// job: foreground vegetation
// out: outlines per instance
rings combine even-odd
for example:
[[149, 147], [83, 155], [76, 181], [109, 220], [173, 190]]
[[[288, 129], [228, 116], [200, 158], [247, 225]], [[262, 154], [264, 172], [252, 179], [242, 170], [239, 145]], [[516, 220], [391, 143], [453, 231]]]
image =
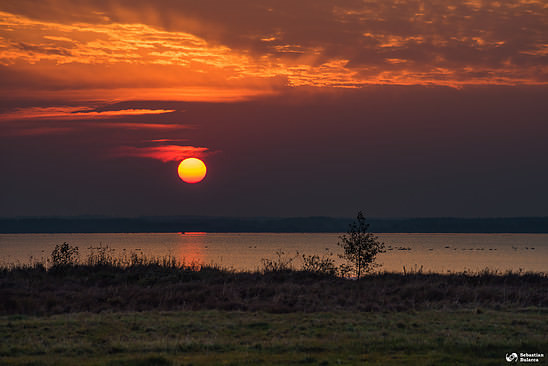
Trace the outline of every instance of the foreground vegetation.
[[370, 273], [358, 280], [343, 278], [330, 259], [302, 255], [302, 266], [297, 269], [291, 259], [280, 254], [273, 260], [263, 260], [262, 269], [254, 272], [237, 272], [216, 267], [181, 263], [172, 258], [146, 258], [142, 256], [112, 257], [104, 247], [93, 253], [84, 261], [80, 261], [75, 250], [64, 245], [54, 249], [51, 262], [0, 268], [0, 365], [73, 365], [77, 359], [80, 365], [259, 365], [309, 364], [314, 365], [356, 365], [367, 364], [390, 365], [497, 365], [505, 363], [505, 354], [511, 352], [546, 353], [548, 343], [548, 276], [537, 273], [494, 273], [490, 272], [439, 274], [416, 271], [400, 273]]
[[347, 312], [275, 314], [259, 312], [241, 312], [227, 311], [111, 313], [92, 314], [88, 313], [66, 314], [48, 317], [0, 316], [0, 363], [4, 365], [73, 365], [77, 358], [80, 365], [297, 365], [459, 365], [505, 365], [505, 354], [509, 352], [545, 352], [548, 348], [548, 325], [546, 311], [524, 309], [520, 311], [479, 311], [475, 310], [400, 312], [393, 313], [381, 312]]
[[548, 277], [541, 274], [508, 273], [503, 275], [486, 272], [473, 274], [385, 273], [370, 274], [357, 281], [318, 272], [286, 269], [257, 272], [235, 272], [209, 267], [180, 267], [174, 264], [149, 263], [140, 265], [120, 266], [98, 264], [57, 267], [47, 270], [42, 266], [0, 269], [0, 315], [18, 314], [35, 315], [46, 315], [75, 312], [140, 311], [161, 310], [166, 311], [215, 309], [219, 310], [262, 311], [273, 313], [341, 311], [411, 311], [435, 309], [514, 309], [526, 307], [548, 308]]

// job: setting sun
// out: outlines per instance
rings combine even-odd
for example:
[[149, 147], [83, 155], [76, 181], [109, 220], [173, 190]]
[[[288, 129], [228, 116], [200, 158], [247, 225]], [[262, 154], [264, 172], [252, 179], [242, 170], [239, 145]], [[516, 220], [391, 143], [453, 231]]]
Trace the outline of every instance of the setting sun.
[[195, 158], [187, 158], [180, 163], [178, 167], [178, 175], [184, 182], [189, 183], [197, 183], [203, 180], [206, 175], [206, 166], [202, 160]]

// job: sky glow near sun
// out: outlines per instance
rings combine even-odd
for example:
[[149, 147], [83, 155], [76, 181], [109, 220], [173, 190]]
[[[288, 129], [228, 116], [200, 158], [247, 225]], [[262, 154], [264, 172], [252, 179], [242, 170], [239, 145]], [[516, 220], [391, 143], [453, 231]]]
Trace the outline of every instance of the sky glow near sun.
[[164, 145], [162, 146], [136, 147], [128, 146], [123, 146], [117, 149], [116, 155], [121, 156], [133, 157], [150, 158], [165, 162], [178, 161], [186, 158], [190, 156], [205, 156], [209, 150], [204, 147], [185, 146], [175, 145]]

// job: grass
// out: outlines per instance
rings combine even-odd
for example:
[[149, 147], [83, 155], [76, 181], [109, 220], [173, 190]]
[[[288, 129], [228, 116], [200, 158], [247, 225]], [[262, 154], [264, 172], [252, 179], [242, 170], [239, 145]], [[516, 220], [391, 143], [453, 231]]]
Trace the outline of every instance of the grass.
[[193, 268], [154, 264], [144, 264], [125, 267], [108, 265], [79, 265], [49, 269], [38, 266], [33, 267], [0, 269], [0, 315], [18, 314], [37, 315], [48, 315], [73, 312], [209, 310], [264, 311], [274, 313], [348, 311], [411, 311], [438, 309], [484, 308], [506, 310], [525, 307], [548, 308], [548, 277], [541, 274], [528, 274], [508, 273], [503, 275], [486, 272], [472, 274], [396, 273], [380, 273], [369, 275], [358, 281], [350, 280], [330, 275], [306, 271], [288, 270], [257, 272], [234, 272], [205, 266]]
[[285, 365], [506, 365], [505, 355], [512, 352], [545, 353], [548, 349], [548, 276], [540, 273], [497, 273], [489, 272], [440, 274], [417, 271], [402, 273], [374, 273], [356, 281], [342, 278], [328, 271], [294, 269], [284, 258], [266, 262], [264, 270], [255, 272], [236, 272], [212, 266], [184, 265], [168, 258], [161, 259], [134, 257], [121, 261], [102, 251], [83, 264], [58, 265], [47, 268], [41, 263], [0, 268], [0, 365], [74, 365], [76, 361], [80, 365]]
[[365, 313], [343, 312], [275, 314], [260, 312], [229, 312], [225, 311], [106, 313], [99, 314], [81, 313], [57, 315], [48, 317], [10, 316], [0, 317], [0, 363], [4, 365], [72, 365], [77, 358], [80, 365], [200, 365], [224, 364], [229, 365], [354, 365], [358, 364], [385, 365], [504, 365], [504, 355], [509, 352], [545, 352], [548, 348], [548, 325], [546, 311], [525, 309], [518, 311], [475, 311], [471, 310], [403, 312], [392, 313], [382, 312]]

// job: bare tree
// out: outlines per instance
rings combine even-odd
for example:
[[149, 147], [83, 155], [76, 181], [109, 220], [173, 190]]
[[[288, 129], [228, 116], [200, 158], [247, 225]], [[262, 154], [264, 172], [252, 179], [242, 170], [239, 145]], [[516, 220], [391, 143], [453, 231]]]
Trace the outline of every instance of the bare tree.
[[344, 249], [344, 253], [340, 257], [347, 260], [350, 264], [358, 279], [365, 273], [369, 272], [378, 265], [375, 262], [376, 254], [384, 252], [384, 243], [378, 240], [378, 237], [372, 233], [368, 232], [369, 226], [362, 211], [358, 211], [357, 218], [354, 222], [350, 224], [347, 233], [339, 237], [340, 241], [338, 245]]

